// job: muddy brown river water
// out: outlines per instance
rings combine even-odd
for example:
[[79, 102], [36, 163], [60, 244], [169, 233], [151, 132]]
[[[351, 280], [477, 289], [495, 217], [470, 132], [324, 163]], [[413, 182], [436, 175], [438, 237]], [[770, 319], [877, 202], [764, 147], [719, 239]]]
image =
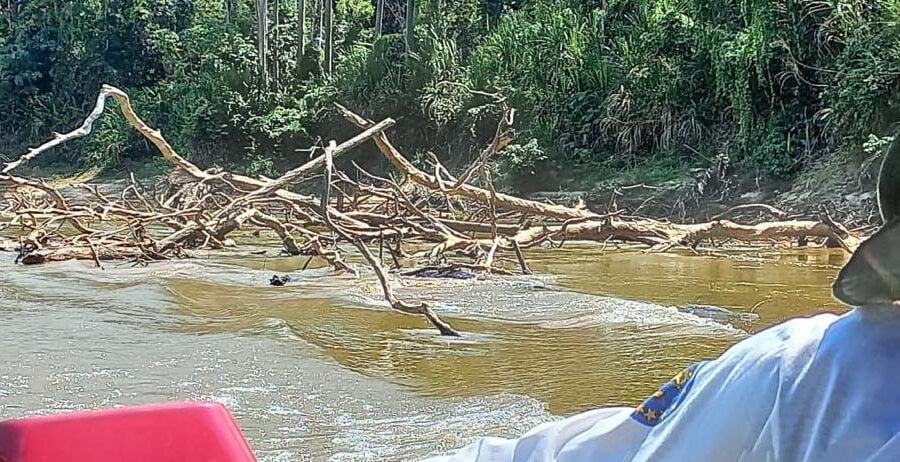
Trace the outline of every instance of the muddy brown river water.
[[[108, 263], [101, 271], [82, 261], [31, 267], [13, 266], [13, 256], [0, 253], [0, 418], [117, 405], [200, 398], [222, 401], [234, 412], [261, 461], [408, 461], [457, 447], [480, 435], [512, 436], [544, 421], [594, 406], [637, 403], [688, 363], [718, 354], [748, 334], [790, 317], [844, 309], [831, 299], [829, 286], [845, 256], [838, 250], [785, 251], [734, 250], [732, 258], [603, 250], [586, 244], [553, 251], [537, 250], [528, 255], [537, 276], [476, 281], [417, 281], [399, 289], [401, 296], [432, 301], [439, 312], [466, 335], [460, 339], [439, 338], [422, 319], [388, 311], [371, 281], [332, 276], [325, 267], [299, 272], [305, 258], [247, 257], [247, 248], [230, 255], [132, 268]], [[699, 318], [671, 307], [699, 303], [760, 315], [759, 321]], [[269, 276], [289, 273], [294, 280], [286, 287], [268, 287]]]

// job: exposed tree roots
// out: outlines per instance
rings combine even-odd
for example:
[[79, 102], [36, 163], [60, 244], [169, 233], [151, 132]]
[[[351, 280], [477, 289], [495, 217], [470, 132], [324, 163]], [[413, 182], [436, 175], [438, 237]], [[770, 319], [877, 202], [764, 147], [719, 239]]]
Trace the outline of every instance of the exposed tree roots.
[[[651, 252], [679, 246], [693, 249], [704, 242], [745, 242], [815, 244], [854, 250], [860, 238], [826, 216], [816, 220], [797, 220], [742, 224], [721, 220], [695, 224], [678, 224], [625, 215], [624, 210], [611, 210], [604, 213], [524, 199], [494, 191], [488, 166], [491, 156], [508, 143], [511, 112], [507, 107], [494, 137], [477, 161], [457, 178], [432, 157], [434, 173], [426, 173], [409, 162], [389, 140], [385, 132], [395, 121], [388, 119], [375, 123], [338, 105], [338, 112], [363, 131], [341, 144], [331, 141], [322, 154], [273, 180], [202, 169], [175, 152], [159, 131], [151, 128], [135, 113], [125, 92], [110, 86], [102, 87], [96, 105], [80, 128], [65, 134], [54, 134], [51, 141], [30, 150], [0, 169], [0, 185], [7, 191], [0, 203], [0, 231], [19, 233], [16, 239], [0, 238], [0, 250], [14, 251], [20, 264], [35, 264], [73, 259], [93, 261], [99, 267], [104, 260], [128, 260], [138, 263], [188, 257], [196, 250], [221, 249], [235, 244], [230, 236], [239, 230], [268, 231], [279, 237], [285, 254], [319, 256], [339, 272], [357, 273], [355, 268], [345, 261], [337, 243], [351, 243], [378, 277], [385, 299], [394, 310], [425, 316], [443, 335], [460, 335], [426, 304], [408, 303], [397, 298], [391, 284], [392, 277], [484, 277], [491, 274], [514, 274], [510, 266], [525, 274], [531, 274], [523, 250], [543, 244], [558, 245], [573, 240], [606, 242], [611, 240], [646, 244]], [[96, 188], [85, 186], [92, 199], [86, 204], [75, 204], [43, 181], [15, 176], [12, 171], [57, 145], [89, 135], [110, 97], [116, 100], [125, 118], [176, 168], [172, 176], [148, 188], [133, 177], [119, 197], [108, 197]], [[358, 170], [360, 182], [335, 169], [331, 161], [371, 139], [407, 181], [405, 185]], [[325, 181], [320, 199], [291, 191], [293, 185], [323, 170]], [[410, 259], [403, 246], [431, 244], [415, 255], [423, 266], [403, 269], [403, 262]], [[410, 191], [409, 184], [419, 184], [418, 191]], [[383, 265], [388, 257], [392, 271]], [[378, 257], [372, 250], [377, 243]]]

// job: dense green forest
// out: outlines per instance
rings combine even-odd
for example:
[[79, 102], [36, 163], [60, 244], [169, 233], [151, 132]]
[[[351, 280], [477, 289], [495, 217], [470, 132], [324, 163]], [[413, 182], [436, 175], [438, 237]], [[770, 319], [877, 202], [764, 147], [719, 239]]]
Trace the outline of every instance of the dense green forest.
[[[737, 168], [781, 176], [794, 174], [828, 155], [859, 156], [884, 143], [900, 113], [900, 2], [893, 0], [241, 0], [0, 0], [0, 153], [12, 157], [25, 146], [76, 126], [92, 106], [101, 83], [111, 83], [130, 93], [140, 114], [161, 129], [176, 148], [198, 162], [268, 175], [308, 158], [308, 148], [326, 138], [346, 139], [355, 131], [336, 116], [331, 105], [337, 101], [373, 118], [392, 116], [399, 122], [392, 135], [408, 154], [422, 160], [429, 149], [452, 165], [467, 161], [489, 139], [498, 115], [493, 95], [502, 94], [516, 110], [517, 141], [502, 152], [497, 164], [508, 180], [549, 186], [573, 172], [672, 171], [724, 161]], [[153, 162], [153, 150], [116, 115], [104, 117], [95, 134], [68, 150], [60, 150], [44, 162], [114, 167], [125, 162]]]

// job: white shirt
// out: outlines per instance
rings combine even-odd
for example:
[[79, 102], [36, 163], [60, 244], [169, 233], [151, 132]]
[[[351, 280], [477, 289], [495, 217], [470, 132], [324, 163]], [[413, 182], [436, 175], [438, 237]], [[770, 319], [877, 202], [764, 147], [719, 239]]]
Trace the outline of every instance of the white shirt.
[[518, 439], [484, 438], [454, 454], [433, 458], [427, 462], [605, 462], [634, 461], [751, 462], [764, 461], [807, 462], [900, 462], [900, 306], [874, 306], [854, 310], [843, 315], [825, 314], [790, 320], [760, 332], [736, 344], [717, 359], [693, 365], [637, 408], [607, 408], [589, 411], [537, 427]]

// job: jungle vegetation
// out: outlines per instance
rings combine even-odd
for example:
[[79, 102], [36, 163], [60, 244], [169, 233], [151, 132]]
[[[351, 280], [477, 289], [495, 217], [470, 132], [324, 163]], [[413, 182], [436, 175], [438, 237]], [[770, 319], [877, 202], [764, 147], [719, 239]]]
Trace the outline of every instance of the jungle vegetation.
[[[861, 156], [883, 142], [900, 116], [900, 2], [893, 0], [123, 0], [0, 0], [0, 154], [15, 158], [23, 148], [78, 125], [94, 103], [100, 85], [107, 82], [129, 92], [137, 109], [193, 162], [269, 175], [307, 159], [310, 144], [355, 132], [334, 113], [336, 101], [374, 119], [390, 116], [399, 120], [392, 138], [421, 161], [430, 150], [449, 165], [465, 162], [482, 149], [496, 124], [498, 97], [516, 109], [516, 141], [502, 152], [497, 165], [508, 182], [558, 183], [560, 177], [578, 172], [669, 171], [720, 163], [773, 176], [791, 176], [828, 156]], [[102, 118], [96, 132], [79, 144], [46, 157], [45, 164], [115, 167], [127, 163], [153, 163], [153, 148], [112, 112]]]

